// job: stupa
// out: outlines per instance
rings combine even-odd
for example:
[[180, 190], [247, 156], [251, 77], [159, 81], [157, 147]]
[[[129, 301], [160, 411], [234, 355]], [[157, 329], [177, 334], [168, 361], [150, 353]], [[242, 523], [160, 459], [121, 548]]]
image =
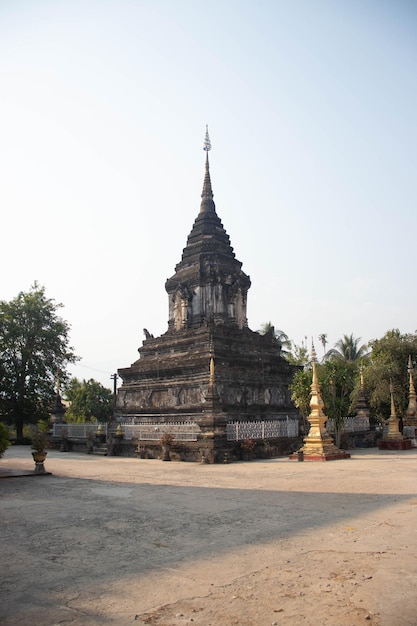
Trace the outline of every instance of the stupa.
[[[262, 422], [264, 441], [266, 433], [276, 443], [282, 436], [284, 423], [298, 421], [298, 412], [291, 401], [289, 385], [297, 368], [281, 356], [281, 345], [272, 332], [262, 335], [249, 329], [247, 317], [247, 296], [251, 283], [249, 276], [242, 269], [242, 263], [236, 259], [230, 240], [216, 211], [211, 183], [208, 153], [212, 146], [206, 130], [205, 143], [205, 171], [200, 208], [174, 273], [165, 283], [169, 304], [168, 330], [157, 338], [145, 330], [145, 339], [139, 350], [140, 358], [130, 366], [117, 371], [123, 382], [118, 391], [116, 406], [116, 420], [141, 426], [143, 433], [149, 423], [147, 438], [152, 439], [151, 429], [175, 434], [177, 446], [186, 460], [196, 460], [203, 445], [207, 459], [213, 462], [224, 460], [224, 455], [234, 449], [243, 432], [249, 437], [257, 433]], [[282, 440], [283, 454], [288, 444]], [[241, 426], [239, 435], [236, 424]]]
[[405, 436], [410, 437], [413, 443], [413, 447], [417, 446], [416, 436], [417, 434], [417, 398], [413, 378], [414, 369], [412, 359], [410, 354], [408, 363], [409, 387], [409, 402], [403, 422], [404, 426], [403, 432]]
[[363, 430], [368, 430], [370, 426], [369, 417], [370, 419], [370, 408], [366, 397], [364, 379], [363, 366], [360, 369], [360, 389], [356, 403], [356, 418], [363, 420]]
[[56, 393], [54, 403], [50, 415], [51, 415], [50, 420], [50, 424], [61, 424], [65, 422], [65, 416], [66, 408], [62, 401], [62, 398], [60, 392], [60, 386], [59, 381], [57, 381], [56, 388]]
[[329, 461], [350, 458], [350, 454], [339, 448], [335, 445], [333, 439], [329, 434], [325, 425], [328, 419], [324, 412], [324, 403], [321, 396], [321, 390], [317, 374], [317, 359], [314, 345], [312, 345], [311, 357], [312, 367], [312, 379], [310, 405], [311, 411], [307, 419], [310, 425], [309, 431], [307, 435], [304, 439], [304, 445], [294, 454], [289, 458], [293, 459], [309, 461]]
[[394, 399], [394, 394], [392, 382], [391, 381], [390, 386], [391, 414], [388, 420], [388, 431], [383, 438], [378, 441], [378, 449], [401, 450], [406, 450], [412, 448], [412, 443], [410, 439], [404, 437], [400, 430], [399, 424], [400, 420], [397, 416]]

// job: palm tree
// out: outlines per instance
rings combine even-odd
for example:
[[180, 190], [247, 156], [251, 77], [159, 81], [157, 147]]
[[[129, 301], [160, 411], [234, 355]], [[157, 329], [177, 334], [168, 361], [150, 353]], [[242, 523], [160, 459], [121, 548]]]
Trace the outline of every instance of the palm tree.
[[321, 342], [323, 346], [324, 354], [326, 353], [326, 346], [328, 342], [327, 341], [327, 334], [325, 333], [323, 333], [318, 336], [319, 341]]
[[334, 348], [328, 351], [325, 355], [326, 360], [344, 360], [348, 362], [355, 362], [369, 355], [368, 348], [366, 344], [359, 345], [362, 338], [355, 338], [352, 333], [350, 336], [344, 334], [343, 338], [337, 341]]
[[280, 330], [276, 330], [271, 321], [261, 324], [261, 328], [257, 332], [263, 335], [269, 334], [273, 335], [280, 344], [282, 348], [282, 354], [285, 355], [291, 349], [292, 343], [288, 336], [284, 331]]

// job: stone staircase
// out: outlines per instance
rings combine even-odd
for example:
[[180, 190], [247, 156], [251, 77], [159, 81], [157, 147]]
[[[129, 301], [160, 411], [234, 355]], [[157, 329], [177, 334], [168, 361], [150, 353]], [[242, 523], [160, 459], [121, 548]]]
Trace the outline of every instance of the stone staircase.
[[108, 446], [106, 443], [102, 443], [104, 444], [94, 445], [93, 448], [92, 453], [96, 455], [108, 456]]

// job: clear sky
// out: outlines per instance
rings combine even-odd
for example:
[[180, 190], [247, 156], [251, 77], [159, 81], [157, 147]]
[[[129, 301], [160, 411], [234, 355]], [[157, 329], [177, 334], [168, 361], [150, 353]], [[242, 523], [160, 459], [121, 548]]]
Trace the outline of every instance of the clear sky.
[[167, 331], [168, 297], [163, 286], [178, 262], [199, 208], [204, 172], [203, 138], [207, 122], [211, 137], [210, 168], [216, 207], [237, 256], [253, 283], [248, 295], [248, 324], [254, 331], [269, 320], [299, 345], [306, 336], [315, 338], [318, 355], [322, 354], [317, 335], [327, 332], [330, 348], [344, 334], [353, 333], [365, 342], [395, 327], [406, 333], [417, 329], [415, 269], [417, 222], [417, 1], [401, 0], [0, 0], [0, 203], [2, 214], [0, 299], [9, 300], [38, 280], [50, 297], [64, 304], [61, 314], [71, 325], [71, 342], [82, 361], [70, 371], [80, 378], [95, 378], [111, 388], [110, 374], [136, 361], [145, 326], [155, 336]]

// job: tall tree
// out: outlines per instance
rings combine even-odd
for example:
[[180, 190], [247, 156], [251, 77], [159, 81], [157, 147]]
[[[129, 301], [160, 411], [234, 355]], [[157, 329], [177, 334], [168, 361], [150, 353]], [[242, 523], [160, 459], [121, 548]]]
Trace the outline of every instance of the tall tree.
[[[390, 415], [390, 382], [392, 382], [395, 402], [399, 417], [403, 415], [408, 405], [409, 395], [409, 375], [407, 369], [408, 361], [410, 354], [414, 363], [417, 361], [417, 333], [411, 334], [401, 334], [398, 328], [387, 331], [381, 339], [372, 340], [370, 344], [372, 351], [369, 365], [364, 370], [365, 390], [373, 412], [379, 419], [387, 419]], [[417, 379], [413, 380], [417, 385]]]
[[[351, 412], [352, 406], [351, 395], [354, 389], [356, 380], [358, 376], [358, 364], [340, 360], [328, 361], [317, 365], [317, 373], [326, 416], [334, 421], [336, 446], [340, 447], [341, 436], [344, 422]], [[290, 388], [293, 400], [306, 422], [310, 411], [310, 406], [312, 374], [311, 366], [309, 365], [296, 373]]]
[[54, 384], [57, 377], [65, 381], [67, 365], [78, 360], [69, 344], [69, 325], [56, 313], [62, 305], [46, 297], [45, 288], [35, 282], [28, 292], [20, 292], [17, 297], [8, 302], [4, 300], [0, 301], [0, 412], [3, 419], [15, 425], [17, 440], [21, 439], [24, 423], [32, 423], [47, 417], [55, 395]]
[[290, 351], [284, 356], [288, 361], [291, 364], [306, 367], [310, 362], [310, 354], [308, 349], [304, 343], [298, 345], [292, 342]]
[[65, 392], [66, 398], [70, 401], [70, 405], [65, 414], [65, 419], [69, 422], [76, 422], [93, 421], [97, 419], [99, 422], [108, 421], [113, 415], [114, 397], [112, 391], [93, 379], [80, 381], [76, 378], [72, 378], [66, 387]]
[[322, 343], [324, 354], [326, 354], [326, 346], [328, 342], [327, 339], [327, 334], [325, 333], [323, 333], [318, 336], [319, 341]]
[[340, 448], [343, 427], [346, 419], [354, 408], [352, 404], [352, 395], [355, 388], [356, 381], [359, 380], [359, 361], [350, 361], [342, 359], [333, 359], [335, 360], [326, 361], [319, 366], [319, 377], [326, 416], [334, 421], [335, 433], [335, 443]]
[[342, 360], [350, 362], [354, 362], [368, 356], [368, 349], [366, 344], [359, 345], [362, 338], [355, 338], [352, 333], [351, 335], [345, 335], [335, 343], [335, 348], [328, 351], [325, 356], [326, 360]]

